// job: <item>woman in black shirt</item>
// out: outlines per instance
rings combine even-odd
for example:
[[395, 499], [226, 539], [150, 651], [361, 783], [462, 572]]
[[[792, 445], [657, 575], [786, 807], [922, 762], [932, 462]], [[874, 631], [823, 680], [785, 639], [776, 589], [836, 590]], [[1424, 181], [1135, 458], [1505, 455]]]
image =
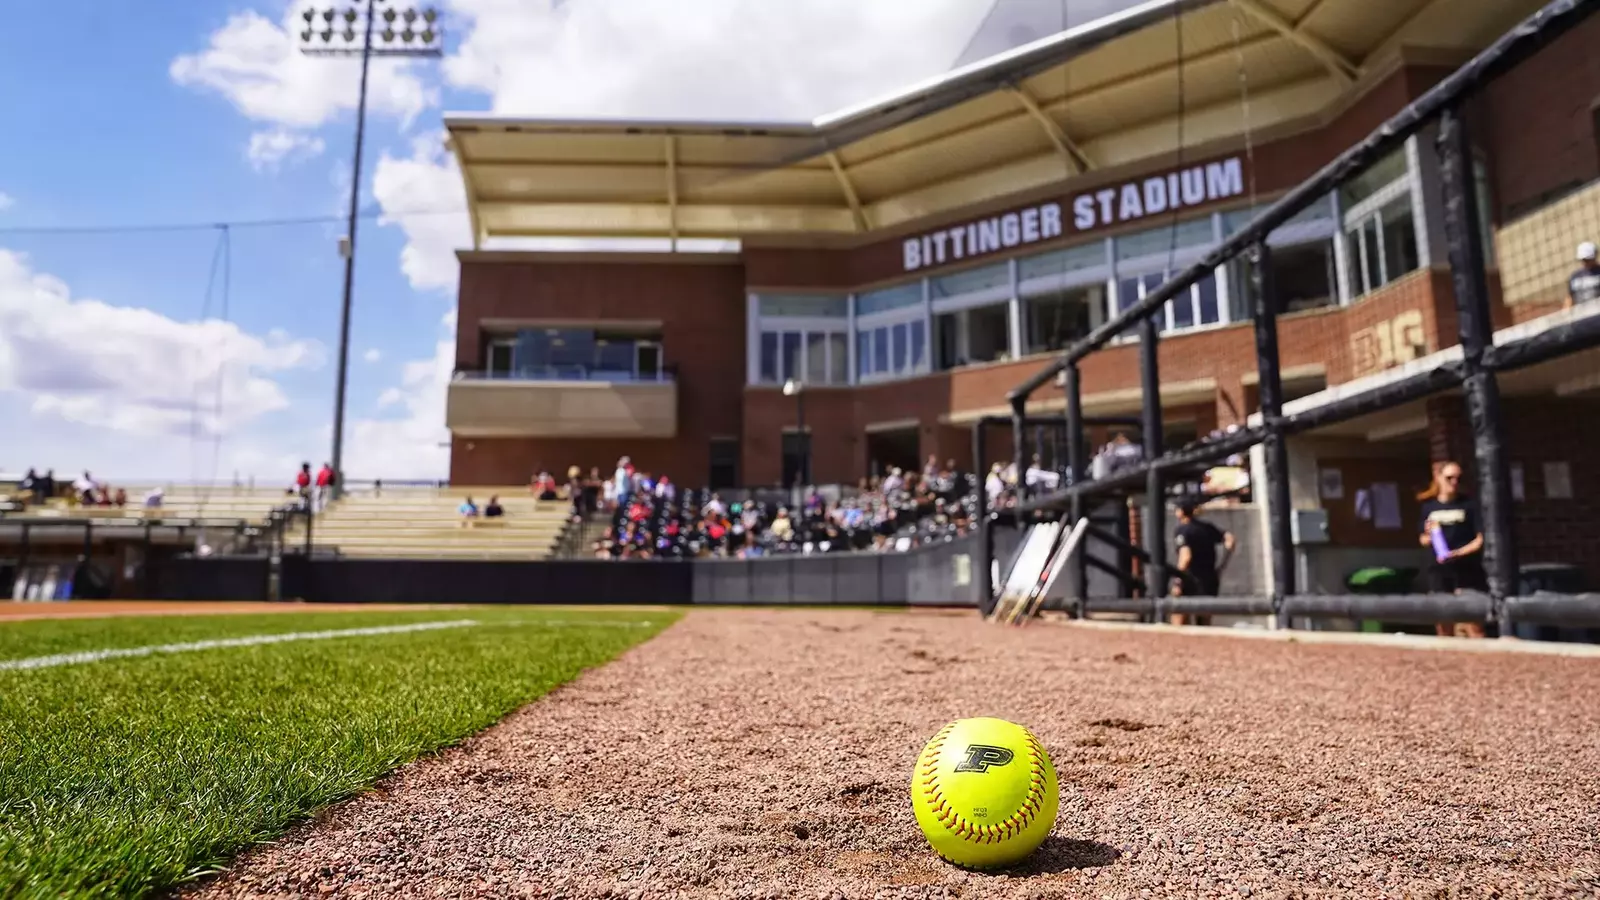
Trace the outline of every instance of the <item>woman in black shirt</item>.
[[[1459, 491], [1463, 468], [1451, 460], [1435, 466], [1433, 485], [1422, 495], [1420, 545], [1434, 552], [1435, 561], [1428, 570], [1428, 592], [1457, 594], [1469, 590], [1482, 592], [1488, 590], [1482, 561], [1483, 536], [1477, 504]], [[1437, 623], [1435, 632], [1440, 636], [1484, 637], [1483, 623]], [[1436, 531], [1442, 540], [1444, 553], [1440, 554], [1435, 544]]]

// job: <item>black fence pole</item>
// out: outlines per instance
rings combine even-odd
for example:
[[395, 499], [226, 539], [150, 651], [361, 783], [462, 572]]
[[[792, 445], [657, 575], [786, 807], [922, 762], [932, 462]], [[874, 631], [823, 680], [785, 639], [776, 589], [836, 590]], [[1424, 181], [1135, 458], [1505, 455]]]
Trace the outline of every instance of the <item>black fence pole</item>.
[[152, 524], [146, 520], [143, 527], [143, 532], [141, 554], [141, 578], [144, 598], [155, 599], [156, 588], [154, 580], [154, 568], [152, 558], [153, 547], [152, 538]]
[[[1025, 413], [1026, 398], [1012, 401], [1013, 460], [1015, 483], [1014, 489], [1019, 503], [1026, 498], [1025, 468], [1024, 463], [1026, 419]], [[1019, 531], [1026, 527], [1019, 510], [1016, 520], [1016, 526]]]
[[975, 507], [975, 521], [977, 525], [977, 550], [973, 574], [978, 605], [981, 615], [987, 616], [993, 604], [993, 587], [991, 581], [991, 568], [993, 556], [992, 533], [987, 497], [985, 454], [987, 417], [980, 417], [973, 425], [972, 447], [974, 479], [976, 488]]
[[1513, 524], [1514, 512], [1506, 454], [1500, 392], [1496, 374], [1484, 366], [1485, 350], [1493, 345], [1493, 333], [1470, 142], [1459, 107], [1449, 107], [1440, 118], [1437, 146], [1441, 165], [1445, 233], [1457, 311], [1465, 377], [1463, 386], [1474, 439], [1474, 451], [1484, 539], [1483, 559], [1493, 604], [1491, 614], [1499, 621], [1501, 636], [1509, 636], [1510, 626], [1506, 598], [1516, 593], [1519, 577]]
[[1264, 239], [1251, 249], [1255, 336], [1259, 380], [1258, 389], [1261, 416], [1267, 432], [1263, 445], [1265, 461], [1265, 495], [1268, 511], [1268, 540], [1274, 614], [1281, 628], [1289, 625], [1283, 617], [1284, 599], [1296, 592], [1296, 572], [1291, 515], [1290, 482], [1287, 437], [1281, 430], [1283, 397], [1280, 353], [1276, 323], [1279, 305], [1272, 269], [1272, 250]]
[[304, 553], [308, 560], [311, 556], [313, 551], [313, 524], [314, 516], [308, 507], [304, 512], [306, 522], [304, 544]]
[[[21, 534], [16, 578], [23, 581], [23, 587], [25, 592], [30, 553], [30, 523], [23, 521], [20, 525]], [[16, 596], [16, 586], [14, 582], [11, 588], [12, 596]]]
[[[1145, 579], [1147, 596], [1153, 600], [1155, 622], [1163, 620], [1162, 599], [1167, 596], [1166, 511], [1165, 474], [1153, 465], [1146, 472], [1146, 498], [1144, 514], [1144, 545], [1149, 558], [1146, 564]], [[1159, 368], [1159, 332], [1154, 317], [1165, 315], [1162, 307], [1152, 315], [1140, 320], [1140, 362], [1143, 397], [1143, 429], [1144, 459], [1157, 460], [1165, 453], [1164, 447]]]
[[[1078, 483], [1086, 476], [1087, 468], [1082, 401], [1081, 369], [1074, 363], [1064, 370], [1063, 389], [1066, 396], [1066, 433], [1069, 485]], [[1071, 560], [1072, 578], [1071, 586], [1076, 598], [1076, 617], [1083, 620], [1087, 614], [1088, 572], [1088, 543], [1086, 539], [1078, 548], [1075, 558]], [[1086, 504], [1082, 496], [1074, 495], [1070, 507], [1072, 526], [1084, 517]]]

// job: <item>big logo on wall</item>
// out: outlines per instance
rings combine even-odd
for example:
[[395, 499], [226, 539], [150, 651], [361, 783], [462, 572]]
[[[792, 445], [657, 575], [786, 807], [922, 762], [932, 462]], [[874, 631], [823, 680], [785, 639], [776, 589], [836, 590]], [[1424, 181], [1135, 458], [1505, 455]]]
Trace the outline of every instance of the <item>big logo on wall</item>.
[[904, 272], [982, 257], [1004, 250], [1066, 236], [1097, 231], [1186, 208], [1203, 206], [1244, 195], [1244, 162], [1237, 156], [1080, 193], [1066, 203], [1052, 201], [907, 238], [901, 243]]

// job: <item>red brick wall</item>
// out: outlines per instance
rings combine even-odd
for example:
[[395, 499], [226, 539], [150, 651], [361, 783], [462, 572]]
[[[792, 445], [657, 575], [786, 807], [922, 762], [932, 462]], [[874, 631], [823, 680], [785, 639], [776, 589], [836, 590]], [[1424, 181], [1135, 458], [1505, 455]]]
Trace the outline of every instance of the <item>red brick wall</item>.
[[1524, 63], [1487, 86], [1482, 111], [1486, 121], [1496, 200], [1502, 210], [1575, 182], [1582, 183], [1600, 177], [1600, 152], [1596, 145], [1591, 106], [1600, 96], [1600, 56], [1594, 49], [1600, 42], [1600, 19], [1592, 17]]
[[579, 321], [660, 320], [665, 364], [676, 369], [679, 387], [678, 438], [670, 440], [617, 439], [456, 439], [452, 446], [451, 481], [467, 485], [525, 483], [540, 467], [562, 472], [572, 464], [610, 471], [620, 455], [629, 454], [639, 468], [700, 483], [709, 477], [709, 439], [714, 436], [737, 437], [741, 432], [741, 396], [746, 378], [745, 353], [746, 301], [744, 271], [738, 260], [682, 262], [627, 262], [618, 259], [549, 261], [520, 257], [510, 261], [463, 261], [457, 342], [457, 368], [482, 368], [480, 320], [491, 318]]

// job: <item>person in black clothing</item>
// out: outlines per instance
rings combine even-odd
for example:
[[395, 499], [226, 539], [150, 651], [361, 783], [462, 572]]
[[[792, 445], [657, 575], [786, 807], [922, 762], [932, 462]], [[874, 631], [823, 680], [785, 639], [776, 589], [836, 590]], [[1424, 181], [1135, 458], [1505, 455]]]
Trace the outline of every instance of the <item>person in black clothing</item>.
[[[1175, 543], [1177, 550], [1176, 569], [1180, 595], [1187, 596], [1214, 597], [1219, 594], [1221, 573], [1231, 559], [1235, 546], [1235, 536], [1194, 515], [1199, 504], [1192, 499], [1187, 499], [1178, 505]], [[1187, 614], [1173, 614], [1170, 619], [1172, 625], [1189, 625]], [[1210, 625], [1210, 616], [1194, 616], [1194, 625]], [[1217, 549], [1219, 544], [1223, 548], [1220, 560]]]
[[[1419, 543], [1432, 551], [1435, 531], [1442, 535], [1449, 554], [1442, 560], [1436, 556], [1428, 571], [1428, 592], [1458, 594], [1466, 590], [1487, 591], [1487, 584], [1482, 562], [1483, 537], [1477, 504], [1459, 491], [1463, 468], [1452, 460], [1434, 466], [1434, 484], [1418, 498], [1422, 500]], [[1436, 635], [1481, 638], [1485, 636], [1483, 623], [1436, 623]]]

